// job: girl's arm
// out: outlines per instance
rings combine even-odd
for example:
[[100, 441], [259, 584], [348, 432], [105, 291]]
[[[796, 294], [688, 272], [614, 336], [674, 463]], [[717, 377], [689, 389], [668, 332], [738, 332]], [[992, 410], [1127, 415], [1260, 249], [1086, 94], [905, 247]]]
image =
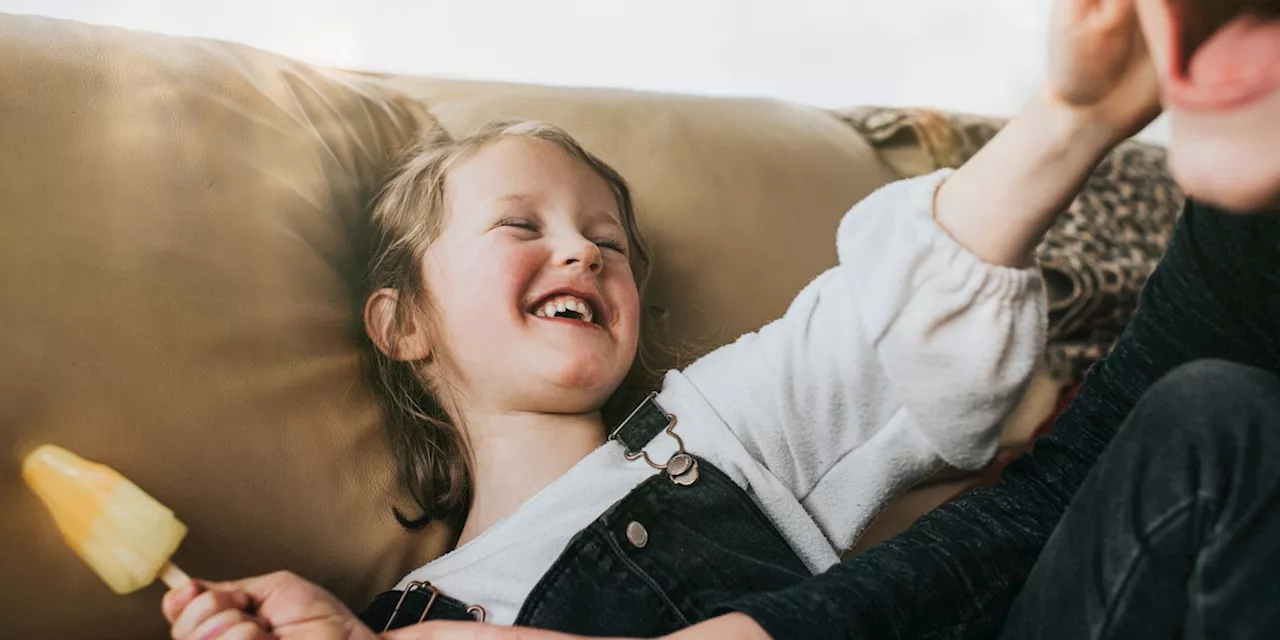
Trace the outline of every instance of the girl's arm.
[[953, 176], [938, 193], [936, 219], [960, 243], [989, 263], [1013, 266], [1031, 264], [1032, 252], [1057, 215], [1070, 202], [1098, 161], [1117, 143], [1137, 133], [1160, 113], [1159, 80], [1140, 32], [1134, 0], [1057, 0], [1053, 5], [1047, 84], [1003, 131]]
[[934, 218], [958, 243], [989, 264], [1021, 268], [1034, 264], [1034, 251], [1060, 212], [1065, 210], [1095, 167], [1118, 140], [1116, 132], [1069, 109], [1039, 93], [985, 146], [938, 189], [934, 205]]
[[840, 265], [823, 274], [801, 292], [781, 318], [693, 363], [682, 373], [741, 444], [742, 458], [726, 459], [737, 447], [719, 444], [720, 467], [762, 468], [773, 477], [749, 480], [753, 489], [786, 491], [803, 506], [834, 548], [848, 548], [888, 498], [946, 464], [963, 469], [981, 469], [995, 451], [1002, 421], [1016, 405], [1045, 345], [1046, 307], [1039, 270], [992, 265], [962, 245], [934, 219], [933, 203], [939, 184], [951, 174], [942, 172], [885, 186], [856, 205], [842, 220], [837, 240]]
[[1159, 111], [1157, 78], [1137, 29], [1133, 0], [1060, 0], [1055, 5], [1050, 82], [1003, 131], [961, 169], [887, 186], [858, 204], [843, 220], [838, 241], [841, 267], [826, 273], [801, 293], [782, 319], [697, 362], [685, 372], [752, 456], [792, 491], [838, 547], [861, 532], [867, 509], [944, 461], [960, 468], [980, 468], [994, 450], [1001, 420], [1012, 410], [1044, 345], [1045, 313], [1042, 286], [1031, 256], [1034, 248], [1109, 148], [1149, 123]]

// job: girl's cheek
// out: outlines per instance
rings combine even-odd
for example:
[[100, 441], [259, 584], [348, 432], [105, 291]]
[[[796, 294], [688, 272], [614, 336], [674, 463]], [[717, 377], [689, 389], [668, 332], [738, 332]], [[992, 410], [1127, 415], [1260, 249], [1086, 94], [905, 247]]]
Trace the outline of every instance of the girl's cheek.
[[640, 303], [637, 287], [629, 271], [621, 276], [613, 284], [614, 294], [613, 298], [619, 306], [619, 311], [626, 314], [629, 325], [634, 328], [638, 328]]
[[545, 256], [538, 249], [535, 243], [523, 242], [511, 242], [507, 241], [491, 247], [489, 251], [484, 252], [486, 261], [501, 267], [500, 272], [526, 271], [534, 267], [541, 261], [545, 260]]

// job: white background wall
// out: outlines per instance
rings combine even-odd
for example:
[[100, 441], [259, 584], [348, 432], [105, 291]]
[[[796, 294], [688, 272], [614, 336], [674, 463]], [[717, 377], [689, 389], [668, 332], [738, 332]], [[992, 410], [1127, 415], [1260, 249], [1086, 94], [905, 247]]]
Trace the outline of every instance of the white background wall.
[[[574, 85], [598, 85], [690, 93], [768, 96], [823, 106], [880, 105], [921, 105], [997, 115], [1010, 115], [1037, 86], [1045, 60], [1044, 43], [1051, 0], [221, 0], [0, 0], [0, 11], [45, 15], [180, 35], [204, 36], [240, 42], [319, 64], [393, 72]], [[1166, 134], [1159, 125], [1145, 136], [1162, 141]]]

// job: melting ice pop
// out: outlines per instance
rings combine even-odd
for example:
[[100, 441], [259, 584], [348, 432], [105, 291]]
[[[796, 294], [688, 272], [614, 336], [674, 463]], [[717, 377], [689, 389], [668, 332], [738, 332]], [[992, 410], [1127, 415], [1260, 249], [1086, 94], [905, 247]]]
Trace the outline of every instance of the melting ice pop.
[[169, 561], [188, 530], [171, 511], [110, 467], [89, 461], [56, 446], [42, 445], [29, 454], [23, 462], [23, 478], [50, 511], [68, 544], [117, 594], [125, 594], [141, 589], [159, 578], [172, 588], [185, 584], [190, 579]]

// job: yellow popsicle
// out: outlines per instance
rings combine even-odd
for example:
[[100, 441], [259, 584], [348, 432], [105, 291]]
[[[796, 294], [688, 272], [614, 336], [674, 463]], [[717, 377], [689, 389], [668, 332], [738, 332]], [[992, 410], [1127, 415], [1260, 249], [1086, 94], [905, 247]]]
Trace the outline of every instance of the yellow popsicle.
[[70, 546], [117, 594], [125, 594], [141, 589], [159, 578], [172, 588], [186, 583], [190, 578], [168, 562], [188, 530], [171, 511], [107, 465], [88, 461], [62, 448], [43, 444], [28, 455], [23, 464], [23, 475], [26, 482], [41, 499], [53, 516], [59, 529]]

